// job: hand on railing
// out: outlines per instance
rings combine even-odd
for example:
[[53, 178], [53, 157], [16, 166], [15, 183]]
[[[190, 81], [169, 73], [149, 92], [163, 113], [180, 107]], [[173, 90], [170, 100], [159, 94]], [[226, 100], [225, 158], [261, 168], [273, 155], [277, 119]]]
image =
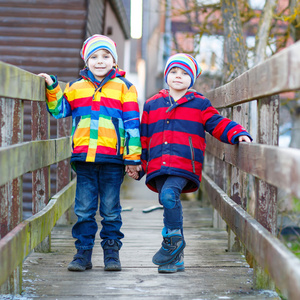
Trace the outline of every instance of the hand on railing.
[[46, 79], [45, 80], [48, 86], [50, 86], [54, 83], [51, 77], [49, 77], [51, 76], [45, 73], [41, 73], [37, 75]]
[[239, 142], [246, 142], [251, 143], [251, 139], [247, 136], [245, 135], [241, 135], [243, 136], [239, 136], [238, 139]]

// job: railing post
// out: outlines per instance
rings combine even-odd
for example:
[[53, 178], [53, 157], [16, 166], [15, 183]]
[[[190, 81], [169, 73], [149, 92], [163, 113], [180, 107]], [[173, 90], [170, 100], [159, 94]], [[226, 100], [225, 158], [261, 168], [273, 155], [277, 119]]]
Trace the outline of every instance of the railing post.
[[[69, 159], [58, 162], [57, 166], [56, 181], [56, 192], [58, 192], [70, 182], [71, 176], [70, 159]], [[62, 118], [64, 119], [59, 119], [57, 122], [57, 136], [58, 138], [68, 136], [72, 133], [70, 131], [71, 125], [71, 119], [69, 118]], [[72, 217], [72, 208], [67, 211], [64, 214], [58, 221], [57, 223], [62, 225], [69, 224], [71, 221]]]
[[[50, 167], [44, 167], [44, 168], [37, 170], [32, 173], [32, 206], [33, 214], [37, 213], [46, 206], [50, 198]], [[32, 107], [32, 120], [31, 124], [32, 124], [31, 130], [32, 134], [32, 141], [39, 140], [45, 140], [49, 139], [50, 135], [49, 120], [49, 115], [46, 108], [46, 104], [42, 102], [33, 101], [31, 105]], [[41, 243], [35, 249], [36, 251], [41, 252], [49, 252], [51, 247], [51, 237], [50, 235]]]
[[[263, 98], [258, 101], [258, 132], [257, 137], [258, 143], [278, 146], [279, 126], [279, 95]], [[255, 184], [255, 192], [257, 201], [255, 207], [255, 219], [275, 236], [277, 229], [277, 188], [261, 180], [256, 179]], [[275, 285], [268, 275], [260, 268], [256, 262], [254, 262], [254, 286], [259, 289], [262, 288], [274, 289]]]
[[[0, 233], [0, 239], [10, 232], [10, 231], [22, 221], [22, 177], [20, 177], [0, 187], [0, 218], [1, 222]], [[21, 143], [23, 140], [23, 102], [19, 100], [0, 98], [0, 147]], [[20, 294], [22, 290], [22, 264], [20, 264], [11, 275], [5, 284], [1, 285], [0, 292], [1, 294], [9, 293]]]

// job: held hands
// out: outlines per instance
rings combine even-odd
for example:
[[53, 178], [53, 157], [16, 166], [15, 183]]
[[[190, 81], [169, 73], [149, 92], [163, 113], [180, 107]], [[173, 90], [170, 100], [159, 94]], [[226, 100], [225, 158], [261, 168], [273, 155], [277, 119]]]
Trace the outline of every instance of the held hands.
[[41, 73], [39, 74], [38, 75], [38, 76], [43, 77], [45, 80], [47, 85], [50, 86], [54, 83], [51, 77], [49, 77], [51, 76], [45, 73]]
[[130, 177], [134, 179], [138, 179], [139, 175], [138, 172], [142, 170], [142, 166], [140, 165], [126, 165], [125, 170]]
[[238, 138], [239, 142], [246, 142], [251, 143], [251, 141], [249, 137], [245, 135], [240, 136]]

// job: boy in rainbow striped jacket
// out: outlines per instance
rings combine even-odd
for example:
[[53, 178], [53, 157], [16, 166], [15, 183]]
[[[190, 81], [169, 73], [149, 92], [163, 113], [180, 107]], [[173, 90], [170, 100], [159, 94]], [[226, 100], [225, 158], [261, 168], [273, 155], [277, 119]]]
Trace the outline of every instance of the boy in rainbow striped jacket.
[[68, 271], [84, 271], [92, 268], [92, 252], [95, 238], [98, 228], [95, 218], [98, 208], [98, 197], [100, 196], [100, 210], [102, 228], [100, 232], [101, 243], [104, 253], [104, 270], [109, 271], [121, 271], [121, 264], [119, 258], [119, 251], [122, 245], [121, 239], [125, 236], [120, 230], [122, 225], [120, 198], [120, 189], [124, 176], [124, 170], [133, 177], [140, 167], [141, 144], [139, 130], [140, 122], [136, 88], [125, 77], [125, 72], [117, 68], [118, 59], [115, 42], [103, 35], [93, 35], [84, 42], [81, 51], [81, 56], [87, 66], [80, 73], [80, 78], [67, 84], [65, 91], [63, 92], [54, 76], [43, 73], [38, 75], [45, 78], [46, 84], [47, 107], [50, 114], [57, 119], [72, 116], [72, 149], [71, 164], [77, 174], [77, 181], [75, 203], [74, 209], [78, 219], [72, 230], [72, 235], [76, 239], [75, 244], [77, 251], [72, 262], [68, 266]]
[[164, 77], [169, 89], [161, 91], [146, 101], [143, 112], [141, 126], [142, 158], [142, 165], [143, 169], [140, 173], [140, 178], [146, 173], [146, 183], [149, 189], [159, 194], [159, 201], [164, 207], [164, 227], [162, 231], [163, 240], [161, 249], [154, 255], [152, 260], [154, 264], [158, 265], [158, 273], [170, 273], [184, 270], [183, 251], [185, 244], [183, 233], [183, 218], [180, 194], [195, 191], [199, 188], [206, 144], [205, 135], [206, 131], [222, 142], [233, 144], [241, 142], [251, 142], [252, 138], [248, 132], [239, 124], [221, 116], [218, 112], [204, 96], [194, 90], [190, 90], [196, 79], [201, 73], [201, 68], [193, 57], [187, 54], [181, 53], [171, 56], [168, 60], [165, 68]]

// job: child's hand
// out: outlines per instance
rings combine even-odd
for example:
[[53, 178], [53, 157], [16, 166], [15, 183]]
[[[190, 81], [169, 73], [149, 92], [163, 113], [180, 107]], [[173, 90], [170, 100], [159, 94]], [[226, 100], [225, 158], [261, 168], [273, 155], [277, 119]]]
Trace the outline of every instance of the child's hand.
[[139, 175], [138, 172], [141, 171], [142, 168], [141, 165], [135, 166], [137, 165], [126, 165], [125, 170], [130, 177], [134, 179], [138, 179]]
[[49, 77], [51, 76], [45, 73], [41, 73], [37, 75], [44, 78], [45, 78], [46, 83], [49, 87], [50, 86], [54, 83], [51, 77]]
[[239, 142], [246, 142], [251, 143], [251, 139], [247, 136], [245, 135], [240, 136], [238, 138]]

